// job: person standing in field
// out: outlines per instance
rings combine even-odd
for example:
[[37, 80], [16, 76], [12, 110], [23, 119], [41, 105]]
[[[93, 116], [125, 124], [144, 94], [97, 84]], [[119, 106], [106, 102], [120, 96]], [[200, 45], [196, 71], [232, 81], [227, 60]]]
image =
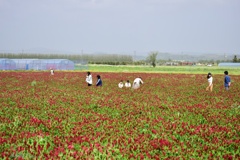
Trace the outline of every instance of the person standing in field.
[[102, 86], [102, 81], [100, 75], [97, 75], [97, 81], [96, 86]]
[[54, 70], [51, 68], [50, 72], [52, 76], [53, 74], [54, 76]]
[[123, 85], [123, 80], [121, 80], [118, 85], [119, 88], [123, 88], [124, 84]]
[[92, 86], [92, 76], [90, 72], [87, 72], [86, 81], [88, 84], [88, 86]]
[[143, 82], [141, 77], [136, 78], [133, 82], [133, 89], [137, 89], [141, 86], [140, 85], [144, 83], [145, 82]]
[[125, 82], [125, 87], [128, 88], [132, 87], [131, 86], [131, 84], [128, 79], [126, 83]]
[[207, 77], [208, 81], [208, 85], [206, 89], [206, 91], [210, 90], [210, 92], [212, 92], [213, 86], [213, 78], [211, 73], [208, 73]]
[[225, 90], [227, 90], [228, 91], [230, 87], [231, 83], [231, 79], [229, 75], [228, 76], [228, 71], [225, 71], [224, 74], [225, 74], [224, 83]]

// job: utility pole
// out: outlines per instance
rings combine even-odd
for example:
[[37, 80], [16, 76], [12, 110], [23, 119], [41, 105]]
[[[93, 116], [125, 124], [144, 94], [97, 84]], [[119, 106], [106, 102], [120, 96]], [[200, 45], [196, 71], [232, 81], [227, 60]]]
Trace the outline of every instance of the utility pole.
[[22, 48], [21, 59], [23, 59], [24, 48], [23, 50]]

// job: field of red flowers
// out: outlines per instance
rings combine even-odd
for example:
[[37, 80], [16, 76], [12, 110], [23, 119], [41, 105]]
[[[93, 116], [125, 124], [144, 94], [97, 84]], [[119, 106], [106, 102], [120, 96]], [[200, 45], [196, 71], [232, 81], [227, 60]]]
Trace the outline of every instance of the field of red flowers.
[[[231, 76], [232, 84], [230, 91], [224, 91], [223, 82], [224, 75], [213, 75], [214, 81], [213, 92], [206, 92], [207, 81], [206, 75], [145, 73], [100, 73], [103, 81], [103, 87], [94, 86], [88, 87], [85, 81], [86, 73], [80, 72], [56, 72], [53, 77], [47, 72], [0, 72], [0, 147], [1, 159], [240, 159], [240, 76]], [[118, 81], [123, 80], [133, 81], [138, 75], [142, 77], [144, 83], [137, 91], [130, 88], [118, 88]], [[92, 73], [95, 84], [97, 73]]]

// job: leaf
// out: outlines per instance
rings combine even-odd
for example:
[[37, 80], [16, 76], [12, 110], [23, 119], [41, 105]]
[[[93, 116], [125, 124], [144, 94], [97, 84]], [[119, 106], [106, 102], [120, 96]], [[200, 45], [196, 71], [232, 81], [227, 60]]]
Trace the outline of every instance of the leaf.
[[31, 82], [31, 86], [35, 86], [37, 83], [35, 80]]

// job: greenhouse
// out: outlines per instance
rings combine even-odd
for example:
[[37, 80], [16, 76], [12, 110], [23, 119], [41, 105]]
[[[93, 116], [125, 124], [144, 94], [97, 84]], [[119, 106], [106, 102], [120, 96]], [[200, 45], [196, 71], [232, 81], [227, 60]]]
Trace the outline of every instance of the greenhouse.
[[0, 70], [15, 70], [16, 69], [16, 65], [14, 61], [10, 59], [5, 59], [7, 58], [3, 59], [0, 59]]
[[29, 68], [29, 64], [30, 64], [35, 60], [37, 59], [11, 59], [15, 62], [16, 65], [16, 69], [19, 70], [28, 70]]
[[218, 66], [221, 67], [240, 67], [240, 63], [234, 63], [228, 62], [230, 63], [225, 62], [227, 63], [219, 63]]
[[13, 59], [13, 60], [16, 64], [16, 69], [19, 70], [48, 70], [52, 69], [57, 70], [74, 70], [74, 62], [71, 61], [66, 59]]

